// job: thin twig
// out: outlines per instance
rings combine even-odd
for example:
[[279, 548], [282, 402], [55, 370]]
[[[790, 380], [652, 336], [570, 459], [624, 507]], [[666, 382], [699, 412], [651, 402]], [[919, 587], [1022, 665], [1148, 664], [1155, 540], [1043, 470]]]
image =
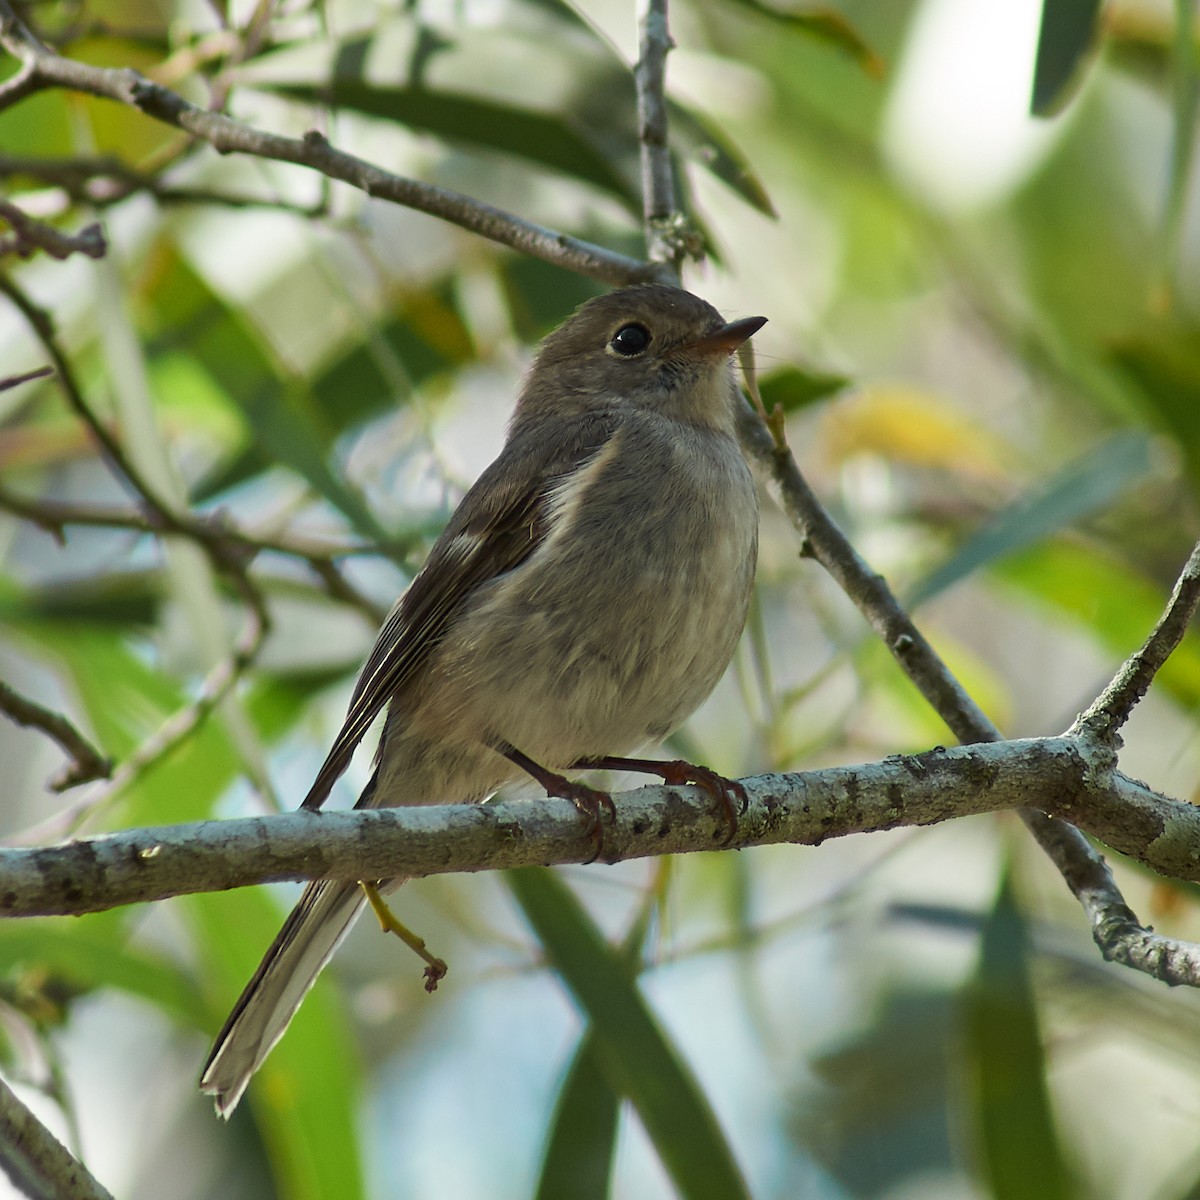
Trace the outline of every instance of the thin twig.
[[1155, 628], [1140, 648], [1122, 666], [1101, 695], [1077, 720], [1071, 731], [1116, 749], [1117, 733], [1146, 693], [1155, 676], [1181, 642], [1200, 602], [1200, 542], [1194, 548], [1175, 584], [1169, 603]]
[[673, 45], [668, 26], [668, 0], [649, 0], [643, 20], [639, 59], [634, 70], [637, 100], [644, 225], [648, 257], [653, 261], [668, 265], [678, 282], [683, 256], [682, 242], [673, 237], [678, 215], [668, 135], [668, 121], [665, 91], [666, 58]]
[[232, 690], [257, 658], [269, 630], [269, 620], [265, 609], [259, 601], [250, 605], [246, 626], [229, 655], [216, 665], [205, 679], [195, 700], [166, 720], [160, 728], [118, 765], [105, 783], [46, 820], [22, 833], [21, 841], [34, 842], [62, 838], [78, 831], [108, 808], [137, 780], [160, 763], [192, 736]]
[[69, 406], [89, 431], [99, 447], [110, 468], [121, 482], [167, 526], [171, 526], [175, 519], [174, 514], [138, 471], [120, 443], [92, 410], [76, 380], [74, 373], [59, 345], [53, 321], [49, 313], [39, 307], [7, 276], [0, 274], [0, 294], [7, 296], [25, 319], [49, 357]]
[[466, 195], [391, 173], [334, 147], [314, 129], [299, 139], [268, 133], [196, 105], [131, 69], [101, 68], [62, 57], [40, 42], [19, 20], [8, 0], [0, 0], [0, 44], [25, 64], [17, 76], [0, 86], [0, 111], [34, 92], [48, 88], [63, 88], [116, 101], [207, 142], [221, 154], [238, 153], [307, 167], [357, 188], [372, 197], [384, 199], [433, 215], [531, 256], [615, 285], [667, 277], [663, 264], [637, 260], [541, 226]]
[[110, 778], [113, 768], [112, 760], [105, 757], [60, 713], [50, 710], [23, 696], [7, 684], [0, 680], [0, 711], [19, 725], [39, 729], [55, 741], [69, 757], [71, 761], [51, 782], [52, 790], [59, 791], [93, 780]]
[[43, 1200], [113, 1200], [112, 1196], [54, 1136], [20, 1100], [4, 1080], [0, 1078], [0, 1165], [20, 1194]]
[[65, 158], [46, 158], [0, 154], [0, 178], [22, 177], [37, 180], [60, 189], [66, 199], [100, 208], [109, 207], [140, 191], [150, 194], [161, 204], [204, 204], [238, 209], [264, 207], [313, 219], [328, 215], [328, 203], [323, 198], [309, 204], [295, 203], [284, 198], [231, 193], [203, 187], [173, 185], [151, 172], [136, 169], [112, 156]]
[[0, 392], [6, 391], [31, 381], [52, 376], [54, 372], [51, 366], [43, 366], [17, 375], [0, 378]]
[[180, 514], [167, 527], [152, 513], [22, 497], [0, 485], [0, 509], [26, 520], [63, 543], [67, 526], [115, 529], [155, 536], [170, 532], [198, 543], [203, 548], [222, 542], [221, 561], [238, 561], [248, 566], [259, 553], [272, 553], [302, 561], [319, 581], [326, 595], [361, 612], [372, 623], [381, 624], [388, 611], [353, 586], [338, 568], [338, 559], [382, 552], [376, 547], [364, 544], [328, 545], [293, 537], [271, 537], [243, 530], [219, 512], [211, 515]]
[[108, 249], [102, 229], [98, 223], [89, 224], [74, 235], [65, 234], [52, 226], [33, 217], [7, 200], [0, 198], [0, 219], [6, 222], [14, 232], [9, 236], [0, 238], [0, 258], [12, 254], [26, 260], [40, 249], [57, 259], [62, 260], [78, 253], [97, 259], [103, 257]]

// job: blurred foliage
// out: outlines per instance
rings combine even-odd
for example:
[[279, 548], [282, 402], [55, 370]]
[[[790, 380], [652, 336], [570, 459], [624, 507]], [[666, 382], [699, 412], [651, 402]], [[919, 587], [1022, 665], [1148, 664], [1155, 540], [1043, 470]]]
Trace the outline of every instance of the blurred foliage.
[[[419, 971], [363, 923], [224, 1127], [193, 1088], [206, 1045], [274, 932], [289, 897], [261, 888], [85, 918], [0, 924], [0, 1065], [78, 1126], [83, 1155], [123, 1197], [609, 1196], [1180, 1198], [1200, 1194], [1193, 1121], [1200, 1099], [1195, 997], [1103, 965], [1055, 872], [1004, 818], [892, 837], [563, 872], [421, 881], [397, 901], [453, 969], [435, 998], [422, 994]], [[731, 314], [770, 317], [756, 344], [764, 402], [783, 409], [797, 457], [861, 552], [893, 582], [973, 694], [1014, 736], [1062, 730], [1152, 626], [1197, 532], [1200, 443], [1200, 208], [1195, 199], [1196, 28], [1186, 0], [1055, 0], [1010, 4], [676, 0], [670, 111], [681, 191], [719, 258], [692, 268], [687, 283]], [[0, 724], [5, 836], [28, 839], [293, 806], [322, 758], [374, 629], [463, 489], [496, 451], [530, 346], [599, 285], [287, 166], [212, 154], [124, 105], [51, 91], [0, 112], [0, 189], [67, 232], [99, 217], [113, 248], [106, 263], [3, 260], [0, 268], [52, 317], [81, 391], [150, 477], [171, 481], [195, 511], [315, 554], [262, 548], [250, 569], [273, 620], [266, 642], [218, 710], [116, 792], [45, 793], [59, 753], [36, 734]], [[615, 0], [180, 4], [169, 0], [50, 0], [27, 9], [56, 48], [84, 62], [130, 67], [259, 127], [297, 134], [312, 126], [360, 157], [633, 255], [640, 249], [633, 9]], [[51, 379], [0, 392], [0, 676], [73, 722], [120, 763], [194, 705], [248, 617], [238, 591], [179, 544], [137, 530], [4, 517], [4, 495], [136, 514], [136, 500], [100, 460]], [[734, 774], [871, 758], [945, 740], [944, 728], [766, 502], [756, 613], [733, 672], [671, 748]], [[1200, 795], [1200, 639], [1188, 637], [1126, 733], [1125, 769], [1178, 796]], [[1195, 889], [1156, 894], [1139, 872], [1120, 872], [1133, 903], [1172, 934], [1198, 936]], [[42, 366], [48, 355], [14, 309], [0, 308], [0, 377]], [[365, 763], [338, 792], [349, 803]]]

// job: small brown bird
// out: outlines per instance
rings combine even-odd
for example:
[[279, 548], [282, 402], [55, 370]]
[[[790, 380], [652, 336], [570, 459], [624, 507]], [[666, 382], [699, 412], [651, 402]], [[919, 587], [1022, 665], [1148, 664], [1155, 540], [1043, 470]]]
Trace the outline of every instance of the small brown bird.
[[[710, 693], [731, 659], [747, 615], [756, 563], [758, 514], [754, 485], [736, 438], [737, 393], [729, 356], [766, 322], [761, 316], [727, 323], [713, 307], [685, 290], [651, 284], [631, 286], [587, 302], [544, 341], [525, 381], [500, 455], [467, 493], [420, 571], [390, 614], [356, 683], [347, 717], [303, 805], [319, 808], [379, 712], [388, 709], [373, 775], [357, 807], [478, 802], [525, 773], [584, 807], [606, 797], [561, 779], [563, 769], [604, 763], [672, 733]], [[227, 1117], [367, 900], [357, 884], [328, 881], [309, 884], [219, 1033], [200, 1083]]]

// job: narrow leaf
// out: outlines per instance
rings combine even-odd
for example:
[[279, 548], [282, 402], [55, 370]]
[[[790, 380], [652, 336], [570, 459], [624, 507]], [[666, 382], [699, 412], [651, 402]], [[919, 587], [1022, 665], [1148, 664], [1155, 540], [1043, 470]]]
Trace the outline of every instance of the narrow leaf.
[[324, 86], [278, 85], [272, 90], [298, 102], [314, 105], [321, 103], [398, 123], [410, 129], [432, 134], [449, 142], [512, 155], [586, 182], [617, 198], [633, 210], [639, 203], [631, 177], [620, 170], [562, 115], [541, 112], [510, 100], [506, 102], [414, 85], [382, 86], [340, 76]]
[[768, 0], [736, 0], [739, 4], [796, 29], [849, 57], [874, 79], [882, 79], [886, 69], [884, 61], [874, 50], [845, 15], [830, 5], [802, 5], [772, 2]]
[[[605, 1075], [595, 1034], [590, 1024], [583, 1033], [561, 1087], [549, 1133], [537, 1190], [537, 1200], [556, 1200], [561, 1197], [576, 1200], [605, 1200], [609, 1195], [621, 1100]], [[620, 953], [630, 979], [634, 981], [656, 898], [650, 894], [626, 936]]]
[[777, 404], [788, 414], [810, 406], [845, 389], [852, 381], [847, 377], [814, 369], [790, 366], [774, 372], [760, 380], [760, 389], [765, 407], [769, 413]]
[[993, 1200], [1067, 1200], [1076, 1194], [1057, 1136], [1046, 1083], [1046, 1068], [1030, 974], [1028, 935], [1006, 875], [992, 911], [984, 925], [978, 966], [964, 997], [966, 1038], [970, 1067], [971, 1108], [980, 1167]]
[[611, 1087], [631, 1101], [674, 1184], [686, 1200], [730, 1200], [749, 1196], [746, 1184], [701, 1087], [650, 1011], [627, 971], [576, 898], [552, 872], [540, 868], [507, 872], [509, 885], [567, 988], [593, 1025], [599, 1061]]
[[1082, 65], [1096, 41], [1099, 23], [1100, 0], [1043, 0], [1043, 5], [1032, 94], [1031, 110], [1034, 115], [1044, 117], [1052, 116], [1063, 108], [1074, 93], [1082, 77]]
[[612, 1088], [602, 1067], [594, 1037], [588, 1031], [580, 1041], [559, 1093], [536, 1194], [536, 1200], [606, 1200], [610, 1193], [611, 1173], [621, 1100]]
[[1108, 439], [1083, 458], [1067, 466], [1046, 487], [999, 512], [948, 559], [916, 586], [909, 600], [912, 606], [924, 601], [982, 567], [1039, 542], [1088, 515], [1111, 504], [1116, 497], [1145, 477], [1150, 469], [1150, 443], [1146, 434], [1124, 431]]

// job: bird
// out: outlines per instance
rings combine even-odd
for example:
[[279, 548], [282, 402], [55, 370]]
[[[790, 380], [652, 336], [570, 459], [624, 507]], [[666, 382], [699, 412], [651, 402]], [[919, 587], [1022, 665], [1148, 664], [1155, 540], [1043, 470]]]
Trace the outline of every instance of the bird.
[[[321, 807], [370, 726], [386, 710], [372, 775], [355, 807], [481, 802], [506, 785], [531, 774], [549, 793], [574, 799], [600, 840], [600, 812], [612, 799], [562, 775], [575, 767], [632, 765], [680, 783], [721, 779], [703, 768], [620, 757], [668, 737], [708, 697], [730, 662], [745, 623], [754, 581], [758, 536], [757, 490], [735, 432], [741, 404], [730, 356], [767, 321], [761, 316], [727, 322], [708, 302], [678, 287], [644, 282], [589, 299], [543, 340], [523, 382], [500, 454], [467, 491], [424, 563], [389, 614], [357, 679], [344, 722], [301, 807]], [[199, 1084], [226, 1119], [367, 901], [369, 885], [317, 880], [308, 885], [219, 1032]], [[383, 892], [403, 881], [380, 881]]]

